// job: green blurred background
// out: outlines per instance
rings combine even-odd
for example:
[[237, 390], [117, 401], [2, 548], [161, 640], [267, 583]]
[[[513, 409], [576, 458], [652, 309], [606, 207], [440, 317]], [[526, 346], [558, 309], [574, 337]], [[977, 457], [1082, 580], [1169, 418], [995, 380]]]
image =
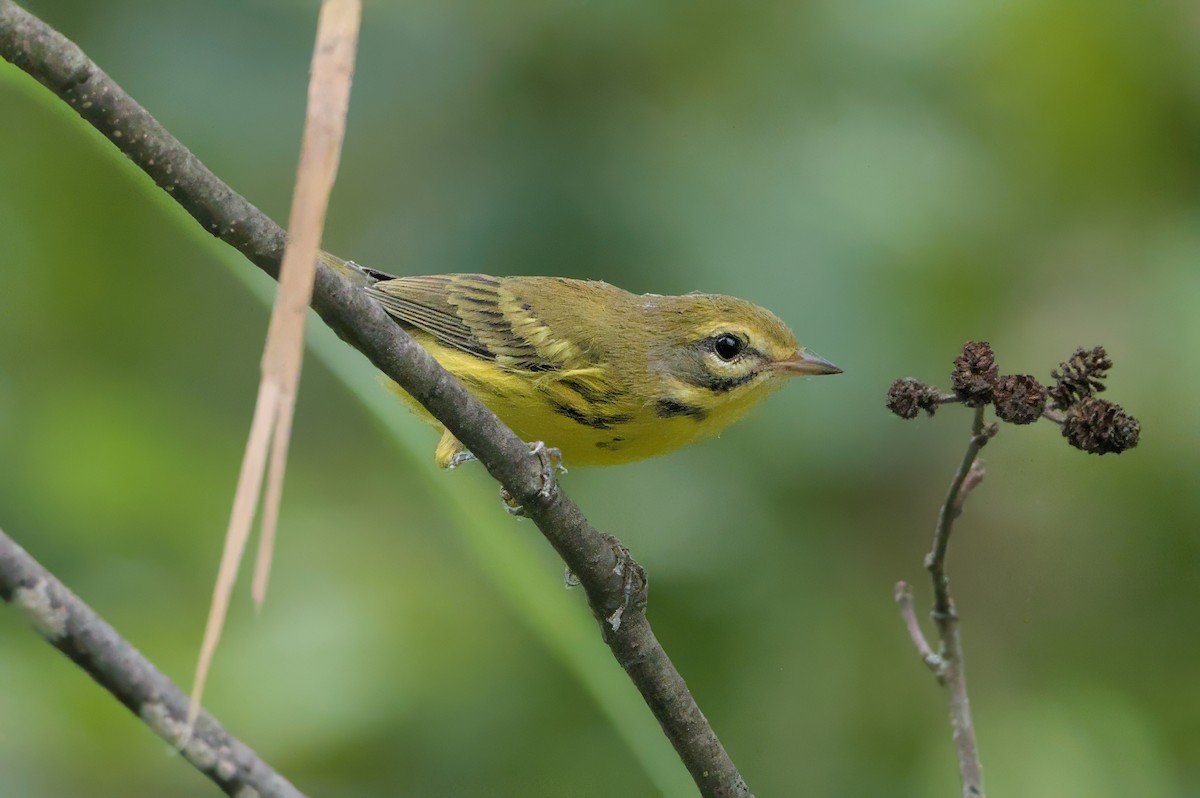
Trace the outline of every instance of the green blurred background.
[[[769, 306], [845, 375], [793, 384], [720, 438], [668, 457], [609, 470], [573, 470], [563, 482], [598, 528], [621, 536], [652, 575], [650, 619], [735, 760], [759, 796], [947, 796], [959, 794], [943, 694], [912, 651], [891, 598], [896, 579], [914, 581], [922, 608], [930, 598], [920, 560], [970, 421], [960, 407], [906, 424], [882, 407], [888, 383], [907, 374], [942, 384], [964, 339], [990, 339], [1004, 371], [1046, 375], [1077, 346], [1105, 344], [1116, 361], [1108, 395], [1143, 421], [1142, 445], [1122, 457], [1091, 457], [1068, 447], [1050, 424], [1005, 429], [985, 452], [990, 475], [971, 499], [950, 553], [983, 761], [992, 796], [1197, 796], [1200, 779], [1200, 490], [1200, 424], [1200, 13], [1191, 2], [1024, 0], [1000, 4], [916, 2], [455, 2], [367, 3], [347, 141], [325, 241], [331, 251], [395, 273], [480, 271], [600, 278], [640, 292], [730, 292]], [[563, 590], [561, 567], [530, 523], [508, 518], [482, 468], [435, 471], [433, 432], [384, 395], [358, 354], [318, 333], [301, 390], [272, 594], [257, 618], [242, 585], [205, 703], [230, 728], [312, 796], [642, 796], [691, 794], [690, 781], [598, 638], [579, 591]], [[254, 396], [267, 309], [255, 293], [270, 283], [196, 225], [64, 106], [10, 65], [0, 63], [0, 524], [180, 683], [189, 685]], [[38, 2], [28, 6], [70, 37], [223, 178], [278, 220], [287, 218], [316, 2]], [[0, 795], [210, 796], [215, 790], [8, 610], [0, 611]]]

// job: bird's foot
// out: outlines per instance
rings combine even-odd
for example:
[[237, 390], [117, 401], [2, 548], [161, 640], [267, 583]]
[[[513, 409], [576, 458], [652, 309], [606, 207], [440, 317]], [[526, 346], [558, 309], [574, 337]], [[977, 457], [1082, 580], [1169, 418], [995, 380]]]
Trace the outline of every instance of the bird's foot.
[[[555, 473], [567, 473], [560, 449], [546, 446], [543, 441], [535, 441], [527, 444], [531, 454], [536, 455], [542, 467], [541, 478], [541, 486], [538, 490], [538, 496], [544, 500], [549, 500], [553, 494], [556, 486]], [[504, 508], [509, 514], [520, 517], [526, 517], [523, 506], [517, 503], [505, 488], [501, 488], [500, 495]]]
[[466, 463], [477, 460], [476, 456], [469, 451], [464, 450], [453, 455], [445, 467], [450, 470]]
[[556, 473], [565, 474], [569, 472], [564, 464], [563, 457], [560, 449], [547, 446], [543, 441], [536, 441], [527, 444], [531, 454], [537, 455], [543, 466], [543, 494], [546, 490], [546, 486], [552, 485]]
[[[563, 459], [560, 449], [546, 446], [542, 440], [526, 443], [531, 454], [539, 455], [545, 470], [546, 479], [552, 480], [555, 471], [565, 474], [567, 470], [563, 463]], [[479, 459], [472, 453], [465, 449], [451, 456], [446, 466], [447, 469], [453, 469], [464, 464]]]

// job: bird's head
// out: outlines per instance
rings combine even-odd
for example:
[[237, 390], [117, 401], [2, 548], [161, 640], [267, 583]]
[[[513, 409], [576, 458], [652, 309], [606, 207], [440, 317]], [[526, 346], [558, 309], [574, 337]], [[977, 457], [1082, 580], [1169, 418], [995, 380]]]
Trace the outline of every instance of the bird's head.
[[771, 312], [750, 302], [730, 296], [694, 293], [680, 297], [650, 297], [661, 316], [661, 345], [651, 352], [651, 369], [663, 377], [670, 400], [681, 406], [700, 409], [707, 413], [726, 406], [736, 411], [734, 417], [765, 396], [789, 377], [841, 373], [840, 368], [800, 346], [790, 328]]

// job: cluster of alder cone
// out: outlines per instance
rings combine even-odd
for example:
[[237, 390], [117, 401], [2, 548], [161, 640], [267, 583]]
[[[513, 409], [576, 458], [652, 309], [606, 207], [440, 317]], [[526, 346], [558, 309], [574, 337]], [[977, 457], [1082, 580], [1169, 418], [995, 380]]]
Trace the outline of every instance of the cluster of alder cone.
[[1015, 424], [1029, 424], [1043, 417], [1061, 426], [1063, 435], [1071, 445], [1086, 452], [1100, 454], [1119, 453], [1138, 445], [1141, 424], [1118, 405], [1096, 396], [1105, 389], [1104, 380], [1113, 363], [1103, 347], [1076, 350], [1071, 357], [1049, 372], [1054, 384], [1047, 388], [1031, 375], [999, 375], [991, 345], [987, 342], [969, 341], [955, 360], [951, 377], [952, 395], [911, 378], [898, 379], [889, 388], [886, 407], [901, 418], [912, 419], [923, 409], [931, 416], [939, 404], [957, 402], [976, 408], [991, 404], [1000, 420]]

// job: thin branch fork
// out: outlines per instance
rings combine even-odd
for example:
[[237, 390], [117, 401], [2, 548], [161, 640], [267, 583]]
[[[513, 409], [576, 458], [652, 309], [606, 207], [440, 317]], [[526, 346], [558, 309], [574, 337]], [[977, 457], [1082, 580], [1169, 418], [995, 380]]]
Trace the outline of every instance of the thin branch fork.
[[[409, 393], [469, 449], [542, 532], [581, 583], [613, 655], [624, 668], [655, 715], [704, 796], [750, 796], [748, 788], [645, 618], [645, 576], [613, 538], [596, 531], [527, 446], [363, 293], [330, 268], [318, 266], [312, 306], [327, 325]], [[265, 272], [277, 279], [286, 233], [208, 169], [69, 40], [9, 0], [0, 0], [0, 54], [54, 92], [124, 153], [210, 233], [234, 247]], [[622, 620], [616, 629], [607, 624], [614, 616]]]
[[975, 408], [971, 437], [939, 512], [931, 549], [924, 562], [933, 582], [934, 601], [931, 616], [938, 630], [939, 650], [935, 652], [922, 631], [914, 609], [912, 590], [906, 582], [897, 583], [895, 597], [907, 630], [920, 658], [949, 690], [949, 712], [958, 757], [964, 797], [983, 797], [982, 777], [968, 699], [959, 621], [944, 565], [954, 520], [962, 513], [965, 500], [985, 475], [977, 456], [998, 430], [998, 423], [984, 424], [985, 407], [992, 406], [998, 420], [1017, 425], [1030, 424], [1043, 418], [1059, 426], [1070, 446], [1097, 455], [1127, 451], [1139, 444], [1141, 423], [1114, 403], [1096, 397], [1113, 363], [1103, 346], [1076, 349], [1073, 355], [1050, 372], [1054, 385], [1048, 389], [1029, 374], [1000, 375], [993, 349], [988, 341], [967, 341], [955, 361], [951, 375], [952, 395], [910, 377], [896, 379], [889, 388], [886, 405], [897, 417], [912, 419], [922, 410], [932, 416], [939, 405], [955, 400]]
[[949, 691], [949, 711], [953, 738], [957, 754], [964, 798], [984, 798], [982, 773], [968, 696], [964, 657], [956, 610], [949, 588], [949, 580], [945, 572], [945, 561], [954, 521], [962, 512], [966, 497], [982, 481], [985, 472], [978, 459], [979, 453], [997, 431], [996, 425], [984, 423], [984, 408], [975, 408], [971, 437], [939, 512], [931, 549], [924, 562], [933, 583], [934, 603], [931, 615], [938, 632], [939, 649], [935, 652], [924, 636], [915, 612], [911, 587], [905, 581], [897, 584], [896, 597], [907, 631], [922, 660]]

